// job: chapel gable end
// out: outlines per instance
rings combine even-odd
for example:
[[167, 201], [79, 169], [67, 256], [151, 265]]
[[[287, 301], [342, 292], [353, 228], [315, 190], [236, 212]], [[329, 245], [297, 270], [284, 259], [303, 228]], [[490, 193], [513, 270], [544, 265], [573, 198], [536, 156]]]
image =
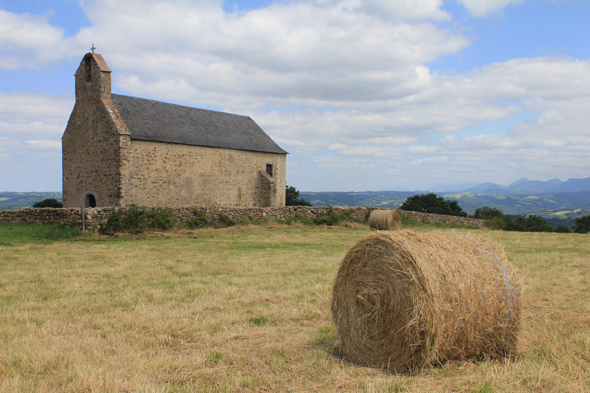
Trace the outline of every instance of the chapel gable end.
[[78, 207], [82, 205], [95, 206], [116, 206], [121, 198], [121, 174], [129, 144], [129, 134], [112, 101], [111, 90], [111, 71], [101, 55], [96, 53], [86, 53], [75, 73], [75, 82], [76, 102], [62, 139], [63, 198], [65, 207]]
[[82, 60], [75, 74], [76, 98], [76, 102], [98, 99], [107, 100], [111, 100], [111, 71], [102, 56], [96, 53], [87, 53]]

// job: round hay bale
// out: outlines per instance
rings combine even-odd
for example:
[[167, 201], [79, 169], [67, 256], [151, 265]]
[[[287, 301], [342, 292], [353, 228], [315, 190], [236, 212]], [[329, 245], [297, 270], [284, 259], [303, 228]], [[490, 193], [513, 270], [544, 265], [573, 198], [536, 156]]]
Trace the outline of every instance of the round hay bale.
[[520, 321], [520, 282], [512, 265], [506, 258], [501, 247], [483, 237], [446, 232], [416, 233], [410, 231], [374, 233], [360, 240], [345, 255], [334, 283], [331, 309], [333, 320], [341, 340], [341, 351], [351, 361], [363, 365], [389, 369], [396, 372], [417, 371], [429, 364], [439, 364], [448, 360], [471, 358], [487, 358], [512, 355], [515, 351]]
[[373, 210], [369, 217], [369, 225], [371, 229], [380, 230], [396, 230], [400, 229], [401, 225], [401, 218], [400, 213], [396, 210]]

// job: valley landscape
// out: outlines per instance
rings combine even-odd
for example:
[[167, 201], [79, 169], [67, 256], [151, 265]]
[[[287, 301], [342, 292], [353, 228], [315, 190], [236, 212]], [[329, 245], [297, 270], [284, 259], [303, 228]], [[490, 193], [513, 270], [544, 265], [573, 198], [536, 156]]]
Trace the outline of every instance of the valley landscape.
[[[364, 206], [396, 209], [410, 196], [432, 192], [449, 200], [457, 200], [462, 209], [472, 215], [476, 208], [483, 206], [495, 207], [510, 215], [520, 215], [535, 214], [547, 219], [569, 220], [590, 214], [590, 178], [584, 179], [570, 179], [564, 182], [556, 178], [545, 182], [521, 179], [508, 186], [491, 183], [454, 185], [450, 184], [434, 186], [427, 190], [403, 191], [379, 191], [315, 192], [300, 191], [299, 196], [317, 206], [331, 205], [336, 206]], [[0, 192], [0, 209], [9, 209], [30, 207], [36, 202], [49, 198], [62, 199], [61, 192]]]
[[533, 214], [538, 215], [546, 219], [565, 220], [573, 221], [574, 218], [590, 214], [590, 178], [585, 179], [570, 179], [566, 182], [562, 182], [556, 179], [545, 182], [522, 179], [507, 186], [491, 183], [456, 185], [449, 184], [436, 186], [424, 191], [378, 191], [356, 192], [301, 192], [299, 196], [315, 205], [352, 206], [369, 206], [389, 208], [398, 208], [409, 196], [433, 192], [445, 199], [458, 201], [461, 208], [469, 214], [473, 214], [476, 208], [486, 206], [497, 208], [510, 215], [522, 215]]
[[56, 199], [60, 201], [62, 200], [62, 192], [0, 192], [0, 209], [14, 209], [32, 207], [37, 202], [39, 202], [45, 199]]

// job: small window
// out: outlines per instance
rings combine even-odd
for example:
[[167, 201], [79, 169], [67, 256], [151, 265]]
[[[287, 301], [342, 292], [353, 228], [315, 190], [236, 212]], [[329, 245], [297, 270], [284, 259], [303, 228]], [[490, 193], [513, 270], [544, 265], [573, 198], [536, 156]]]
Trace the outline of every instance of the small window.
[[85, 64], [86, 78], [86, 82], [90, 82], [91, 80], [91, 59], [88, 55], [85, 59]]
[[96, 200], [93, 194], [88, 194], [85, 196], [84, 203], [84, 207], [86, 207], [95, 208], [97, 204], [96, 205]]
[[269, 176], [273, 177], [273, 164], [267, 163], [266, 166], [266, 172], [267, 172]]

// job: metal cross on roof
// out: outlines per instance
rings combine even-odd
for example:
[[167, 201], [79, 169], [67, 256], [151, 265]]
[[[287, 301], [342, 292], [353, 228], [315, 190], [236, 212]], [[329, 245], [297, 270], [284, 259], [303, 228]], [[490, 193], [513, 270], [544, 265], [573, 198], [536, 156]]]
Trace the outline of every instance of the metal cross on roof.
[[94, 52], [96, 48], [93, 43], [91, 49], [93, 54], [94, 53], [96, 52]]

